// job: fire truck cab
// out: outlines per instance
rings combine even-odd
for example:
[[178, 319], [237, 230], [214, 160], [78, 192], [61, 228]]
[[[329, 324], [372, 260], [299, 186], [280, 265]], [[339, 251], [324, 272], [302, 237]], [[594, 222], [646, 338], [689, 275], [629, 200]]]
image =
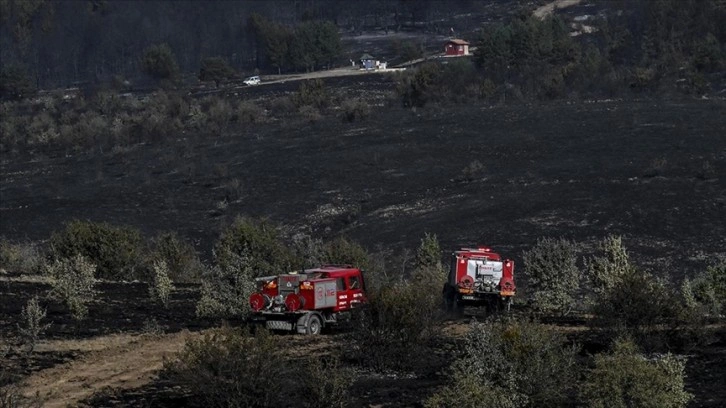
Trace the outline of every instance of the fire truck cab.
[[490, 248], [484, 246], [475, 248], [463, 248], [452, 253], [450, 273], [444, 286], [443, 293], [447, 310], [461, 312], [465, 306], [485, 306], [488, 311], [503, 310], [509, 311], [511, 305], [511, 301], [516, 291], [514, 280], [514, 262], [508, 259], [504, 259], [497, 253], [493, 252]]
[[319, 334], [324, 327], [335, 325], [350, 319], [351, 311], [367, 303], [364, 280], [362, 271], [349, 265], [324, 265], [317, 268], [273, 276], [257, 278], [258, 290], [250, 296], [250, 305], [252, 309], [251, 321], [264, 324], [270, 330], [295, 331], [302, 334]]

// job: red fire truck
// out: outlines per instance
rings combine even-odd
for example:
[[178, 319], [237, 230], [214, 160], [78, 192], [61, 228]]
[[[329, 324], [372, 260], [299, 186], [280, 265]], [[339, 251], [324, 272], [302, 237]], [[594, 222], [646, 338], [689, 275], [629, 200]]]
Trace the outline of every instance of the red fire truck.
[[318, 268], [304, 270], [298, 273], [291, 273], [257, 278], [258, 290], [250, 296], [250, 304], [253, 312], [251, 318], [252, 322], [263, 323], [269, 330], [278, 330], [295, 331], [302, 334], [319, 334], [324, 327], [335, 325], [350, 319], [351, 311], [367, 302], [362, 271], [349, 265], [325, 265]]
[[475, 248], [463, 248], [452, 253], [451, 269], [443, 290], [444, 299], [448, 310], [461, 312], [465, 306], [486, 306], [488, 311], [501, 310], [509, 310], [512, 298], [515, 294], [516, 290], [514, 279], [514, 261], [504, 258], [487, 247], [479, 247]]

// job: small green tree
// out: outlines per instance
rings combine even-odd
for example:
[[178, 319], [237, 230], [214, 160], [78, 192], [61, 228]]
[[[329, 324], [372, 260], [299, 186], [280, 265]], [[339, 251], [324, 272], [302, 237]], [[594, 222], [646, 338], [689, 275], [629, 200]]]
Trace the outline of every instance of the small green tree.
[[164, 43], [163, 44], [151, 45], [144, 50], [142, 60], [142, 67], [145, 73], [158, 80], [164, 79], [169, 80], [175, 80], [179, 73], [179, 68], [174, 54], [168, 44]]
[[32, 353], [38, 340], [48, 328], [51, 324], [45, 324], [42, 322], [46, 315], [46, 309], [41, 307], [37, 296], [33, 296], [22, 309], [20, 318], [21, 324], [18, 324], [18, 332], [24, 344], [28, 346], [28, 353]]
[[214, 81], [217, 89], [222, 81], [234, 77], [235, 71], [227, 62], [224, 58], [218, 56], [214, 57], [205, 58], [201, 63], [199, 78], [202, 81]]
[[338, 237], [323, 245], [323, 252], [321, 256], [322, 263], [337, 264], [349, 264], [361, 269], [366, 270], [370, 269], [371, 263], [370, 256], [366, 249], [357, 243], [344, 237]]
[[278, 339], [264, 330], [259, 330], [254, 337], [247, 337], [231, 329], [222, 329], [207, 333], [202, 338], [188, 340], [183, 349], [164, 365], [165, 371], [170, 377], [186, 387], [208, 407], [256, 408], [284, 405], [282, 392], [285, 391], [283, 379], [288, 378], [290, 365], [280, 356], [280, 351], [284, 348]]
[[152, 239], [151, 261], [164, 261], [167, 265], [169, 277], [176, 282], [197, 282], [202, 268], [197, 252], [193, 245], [184, 240], [175, 233], [161, 233]]
[[66, 224], [64, 230], [53, 233], [50, 240], [52, 255], [55, 259], [68, 258], [80, 254], [97, 266], [97, 279], [126, 280], [136, 278], [135, 273], [137, 266], [140, 262], [142, 250], [142, 239], [139, 231], [130, 227], [76, 220]]
[[575, 243], [566, 239], [540, 238], [532, 249], [524, 252], [522, 256], [534, 307], [539, 311], [547, 313], [567, 314], [575, 304], [578, 291], [580, 286], [581, 274], [577, 266], [577, 247]]
[[611, 338], [623, 333], [633, 337], [640, 345], [649, 349], [655, 349], [660, 347], [664, 344], [677, 339], [662, 332], [662, 328], [675, 329], [679, 323], [678, 319], [680, 310], [677, 294], [664, 279], [660, 279], [645, 271], [631, 269], [629, 273], [620, 278], [613, 288], [609, 289], [598, 297], [592, 308], [595, 318], [592, 322], [606, 328], [605, 334], [609, 334]]
[[442, 268], [441, 257], [441, 248], [436, 234], [431, 234], [426, 232], [421, 240], [420, 244], [416, 251], [415, 266], [419, 268]]
[[256, 275], [248, 254], [242, 253], [241, 255], [235, 254], [225, 254], [226, 264], [213, 266], [202, 279], [201, 298], [197, 304], [196, 311], [197, 316], [201, 317], [224, 318], [245, 318], [250, 310], [249, 297], [256, 288], [254, 279]]
[[70, 258], [63, 258], [57, 259], [47, 266], [47, 273], [51, 279], [50, 283], [52, 288], [50, 294], [51, 297], [61, 301], [67, 306], [73, 318], [77, 320], [82, 320], [86, 318], [88, 314], [88, 308], [87, 304], [95, 298], [96, 292], [94, 288], [96, 282], [94, 278], [97, 267], [80, 254], [77, 254]]
[[238, 216], [230, 226], [223, 231], [219, 240], [214, 246], [214, 256], [215, 262], [223, 271], [238, 262], [240, 256], [244, 258], [254, 276], [265, 276], [277, 274], [291, 269], [295, 269], [299, 266], [290, 249], [283, 245], [276, 226], [264, 220], [257, 220], [239, 217]]
[[595, 368], [590, 371], [582, 390], [582, 399], [586, 406], [593, 408], [626, 408], [633, 407], [656, 408], [678, 408], [685, 407], [693, 396], [685, 391], [685, 363], [671, 354], [648, 358], [639, 353], [637, 348], [631, 340], [619, 339], [614, 344], [612, 351], [606, 354], [600, 354], [595, 357]]
[[440, 288], [437, 284], [433, 290], [429, 281], [400, 281], [385, 285], [375, 292], [369, 291], [369, 303], [357, 322], [354, 337], [355, 352], [353, 355], [364, 365], [377, 370], [400, 369], [415, 369], [420, 363], [420, 356], [429, 353], [428, 342], [438, 334], [441, 327], [440, 320], [442, 313], [440, 305]]
[[[493, 398], [493, 403], [482, 402], [483, 406], [500, 407], [559, 407], [569, 400], [569, 396], [578, 375], [576, 361], [577, 347], [570, 346], [563, 335], [541, 324], [525, 321], [491, 321], [483, 323], [473, 323], [465, 338], [462, 355], [451, 365], [453, 388], [462, 392], [462, 396], [454, 397], [454, 402], [476, 398], [481, 395]], [[440, 407], [459, 406], [446, 402], [453, 392], [447, 388], [429, 398], [427, 407]]]
[[152, 281], [149, 286], [149, 294], [152, 299], [160, 303], [165, 307], [168, 307], [168, 302], [171, 294], [174, 289], [174, 286], [169, 276], [169, 269], [165, 261], [155, 261], [152, 265], [153, 275]]
[[684, 285], [687, 289], [688, 297], [686, 300], [691, 302], [691, 307], [703, 309], [704, 313], [713, 316], [720, 316], [726, 314], [726, 260], [719, 263], [708, 266], [706, 272], [697, 276], [691, 281], [684, 282]]
[[607, 237], [597, 245], [601, 255], [590, 258], [585, 261], [586, 270], [592, 291], [597, 295], [603, 294], [611, 289], [621, 282], [623, 277], [631, 271], [631, 267], [629, 257], [620, 237], [611, 235]]

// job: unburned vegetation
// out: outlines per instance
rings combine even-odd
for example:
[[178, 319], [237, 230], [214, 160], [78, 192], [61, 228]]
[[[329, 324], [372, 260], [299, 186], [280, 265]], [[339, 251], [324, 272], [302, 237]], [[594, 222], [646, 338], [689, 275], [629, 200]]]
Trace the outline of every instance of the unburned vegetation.
[[[679, 284], [654, 275], [632, 261], [621, 237], [608, 236], [596, 243], [591, 254], [581, 255], [585, 243], [544, 237], [524, 253], [518, 280], [531, 282], [511, 312], [490, 315], [472, 308], [463, 318], [445, 313], [441, 291], [446, 273], [442, 261], [442, 250], [436, 235], [426, 233], [405, 259], [374, 253], [343, 237], [325, 243], [305, 236], [291, 240], [279, 226], [264, 220], [238, 218], [223, 231], [215, 246], [212, 263], [175, 256], [170, 247], [184, 246], [176, 235], [168, 233], [147, 241], [138, 232], [106, 224], [75, 221], [61, 231], [67, 238], [90, 231], [127, 231], [108, 235], [107, 244], [122, 246], [132, 235], [140, 250], [124, 261], [138, 266], [147, 289], [133, 296], [146, 296], [130, 332], [159, 344], [171, 328], [166, 317], [178, 302], [187, 303], [187, 310], [213, 326], [225, 322], [223, 327], [188, 336], [181, 349], [169, 355], [157, 380], [142, 386], [141, 395], [125, 395], [121, 389], [91, 389], [84, 394], [91, 405], [110, 399], [138, 403], [177, 386], [173, 404], [203, 403], [210, 406], [267, 406], [297, 399], [306, 406], [358, 406], [385, 401], [388, 397], [375, 391], [379, 379], [388, 378], [392, 387], [404, 387], [401, 395], [393, 399], [396, 405], [436, 407], [463, 406], [521, 407], [540, 406], [651, 406], [683, 407], [696, 398], [687, 388], [689, 358], [722, 339], [723, 262], [712, 265], [700, 275]], [[16, 327], [4, 326], [6, 360], [14, 362], [4, 370], [3, 390], [21, 405], [34, 401], [21, 385], [34, 374], [43, 358], [42, 350], [65, 338], [105, 327], [112, 330], [115, 320], [102, 309], [125, 310], [132, 299], [111, 303], [95, 265], [119, 258], [79, 245], [76, 255], [64, 258], [55, 245], [40, 246], [43, 263], [38, 276], [47, 286], [26, 302]], [[307, 264], [346, 263], [365, 268], [370, 305], [357, 313], [349, 325], [319, 337], [274, 334], [245, 324], [255, 277]], [[200, 268], [192, 298], [179, 298], [188, 274], [172, 274], [162, 252], [171, 264]], [[69, 315], [74, 327], [70, 334], [59, 329]], [[565, 285], [554, 284], [557, 275], [568, 271]], [[5, 279], [7, 287], [23, 282]], [[50, 394], [34, 396], [40, 400], [52, 398]], [[158, 251], [162, 242], [168, 250]]]
[[[37, 91], [22, 67], [2, 68], [0, 115], [0, 407], [85, 405], [89, 406], [532, 407], [714, 407], [723, 405], [726, 289], [724, 238], [726, 147], [723, 136], [724, 7], [713, 1], [586, 3], [541, 18], [502, 2], [487, 2], [484, 15], [469, 14], [450, 19], [472, 27], [457, 34], [470, 38], [472, 57], [437, 57], [443, 35], [428, 2], [379, 4], [360, 22], [350, 13], [341, 18], [356, 46], [344, 52], [334, 24], [304, 10], [287, 25], [257, 13], [245, 22], [245, 62], [232, 55], [198, 57], [198, 49], [158, 41], [141, 46], [132, 67], [152, 81], [140, 89], [122, 76], [76, 89]], [[255, 279], [329, 264], [361, 267], [369, 303], [342, 324], [311, 337], [270, 331], [248, 324]], [[515, 262], [516, 296], [510, 312], [468, 308], [458, 315], [447, 312], [442, 294], [452, 249], [483, 244]], [[377, 47], [383, 43], [407, 69], [370, 73], [328, 69], [357, 59], [359, 47]], [[93, 3], [98, 19], [119, 17], [117, 8]], [[240, 86], [244, 68], [264, 78], [259, 86]], [[396, 35], [358, 34], [368, 24]], [[33, 21], [8, 14], [22, 28]], [[418, 26], [419, 10], [429, 22]]]

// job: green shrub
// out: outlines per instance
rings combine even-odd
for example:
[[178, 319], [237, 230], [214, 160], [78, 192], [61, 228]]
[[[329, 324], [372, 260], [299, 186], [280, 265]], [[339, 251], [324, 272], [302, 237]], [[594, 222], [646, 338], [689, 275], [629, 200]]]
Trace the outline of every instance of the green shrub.
[[144, 51], [141, 62], [143, 71], [155, 79], [173, 80], [179, 75], [179, 68], [176, 61], [176, 58], [168, 44], [149, 45]]
[[[541, 324], [523, 321], [491, 321], [484, 323], [473, 323], [466, 336], [462, 354], [452, 365], [453, 388], [462, 391], [461, 400], [483, 395], [490, 396], [505, 406], [558, 407], [570, 400], [575, 381], [578, 376], [576, 362], [577, 349], [568, 344], [564, 336]], [[445, 397], [453, 393], [449, 390], [445, 389], [429, 399], [427, 406], [453, 406], [446, 403]], [[437, 400], [445, 403], [437, 405]]]
[[627, 333], [636, 339], [640, 345], [650, 348], [658, 348], [663, 344], [676, 339], [667, 332], [663, 329], [674, 330], [680, 323], [678, 319], [681, 311], [677, 293], [662, 279], [657, 278], [648, 272], [631, 269], [615, 286], [601, 295], [593, 307], [594, 323], [601, 325], [611, 337], [615, 337], [623, 333]]
[[348, 391], [354, 380], [353, 373], [348, 369], [342, 367], [340, 360], [337, 356], [322, 357], [317, 355], [312, 358], [308, 358], [301, 364], [303, 368], [301, 377], [302, 381], [302, 390], [299, 391], [309, 407], [314, 408], [343, 408], [347, 406], [350, 399]]
[[432, 98], [432, 89], [441, 82], [442, 73], [442, 69], [440, 65], [435, 63], [427, 63], [422, 65], [413, 72], [407, 72], [399, 76], [397, 84], [396, 91], [400, 98], [404, 107], [424, 107]]
[[370, 115], [371, 109], [368, 103], [360, 99], [347, 99], [341, 104], [342, 114], [342, 120], [345, 122], [353, 122], [360, 121]]
[[244, 256], [254, 276], [265, 276], [278, 274], [298, 267], [299, 263], [293, 256], [292, 252], [282, 243], [277, 228], [273, 225], [266, 221], [249, 219], [238, 217], [230, 226], [223, 231], [219, 240], [214, 247], [214, 253], [215, 263], [225, 270], [231, 262], [236, 262], [238, 256]]
[[369, 269], [371, 265], [370, 257], [366, 249], [357, 243], [344, 237], [338, 237], [324, 244], [322, 258], [322, 263], [335, 264], [348, 264], [363, 270]]
[[96, 291], [94, 290], [95, 282], [94, 275], [97, 267], [81, 255], [82, 254], [77, 254], [69, 258], [61, 258], [57, 259], [47, 266], [47, 273], [50, 278], [51, 289], [50, 296], [64, 303], [68, 308], [73, 318], [77, 320], [82, 320], [86, 318], [88, 313], [88, 309], [87, 304], [95, 298]]
[[46, 315], [46, 310], [40, 306], [39, 300], [37, 296], [33, 296], [22, 309], [20, 317], [20, 324], [18, 324], [18, 333], [24, 344], [28, 346], [28, 353], [32, 353], [37, 342], [50, 325], [42, 322]]
[[254, 337], [246, 337], [230, 329], [222, 329], [207, 333], [202, 338], [188, 340], [181, 352], [165, 363], [165, 373], [178, 383], [189, 389], [205, 407], [233, 408], [278, 406], [284, 403], [282, 392], [286, 390], [284, 381], [288, 378], [288, 365], [279, 354], [283, 346], [278, 339], [261, 329]]
[[248, 254], [224, 254], [225, 263], [214, 266], [202, 277], [201, 297], [196, 307], [196, 314], [200, 317], [223, 318], [246, 318], [250, 310], [249, 297], [256, 289], [255, 279], [256, 275]]
[[233, 78], [236, 73], [235, 71], [224, 58], [218, 56], [216, 57], [209, 57], [202, 60], [199, 76], [200, 81], [214, 81], [217, 88], [219, 87], [221, 81], [228, 79]]
[[692, 306], [702, 308], [706, 314], [713, 316], [723, 316], [726, 312], [726, 262], [722, 261], [719, 263], [708, 267], [706, 272], [696, 277], [693, 281], [688, 283], [690, 289]]
[[415, 263], [415, 268], [425, 268], [444, 269], [441, 260], [442, 251], [436, 234], [431, 234], [427, 232], [421, 240], [416, 252]]
[[50, 241], [52, 255], [55, 259], [68, 258], [81, 254], [96, 266], [97, 278], [112, 280], [128, 280], [136, 278], [136, 268], [140, 261], [142, 250], [142, 240], [140, 232], [133, 228], [125, 226], [114, 226], [109, 224], [75, 220], [67, 224], [64, 230], [52, 234]]
[[590, 288], [596, 296], [600, 295], [608, 291], [617, 285], [622, 279], [626, 275], [630, 273], [632, 269], [627, 251], [623, 245], [621, 237], [611, 235], [607, 237], [602, 241], [598, 243], [598, 248], [601, 254], [590, 258], [585, 261], [586, 273], [590, 284]]
[[531, 294], [533, 305], [537, 310], [546, 313], [555, 313], [563, 315], [567, 314], [576, 303], [576, 296], [580, 288], [581, 273], [577, 266], [577, 255], [578, 249], [576, 244], [565, 239], [541, 238], [532, 249], [524, 252], [522, 257], [524, 265], [524, 269], [528, 279], [528, 288]]
[[5, 240], [0, 240], [0, 268], [12, 272], [30, 274], [36, 274], [41, 272], [44, 264], [44, 256], [38, 244], [29, 242], [25, 243], [15, 243]]
[[169, 269], [165, 261], [154, 261], [152, 268], [153, 272], [152, 280], [149, 286], [149, 294], [152, 300], [159, 302], [165, 307], [167, 307], [171, 293], [174, 289], [174, 286], [169, 276]]
[[425, 400], [423, 404], [425, 408], [518, 408], [525, 406], [524, 401], [526, 401], [524, 397], [520, 395], [511, 393], [509, 390], [483, 381], [472, 374], [463, 373], [456, 371], [451, 380], [451, 384], [443, 387]]
[[582, 399], [586, 406], [594, 408], [620, 408], [633, 407], [674, 408], [685, 407], [693, 396], [685, 391], [685, 363], [671, 354], [649, 358], [640, 354], [632, 341], [620, 339], [616, 341], [611, 352], [595, 356], [595, 367], [588, 374], [582, 390]]
[[151, 258], [152, 262], [157, 261], [163, 261], [167, 265], [169, 277], [175, 282], [197, 282], [201, 273], [202, 266], [196, 251], [194, 247], [189, 243], [181, 239], [177, 234], [173, 233], [161, 233], [152, 240]]
[[377, 292], [372, 293], [368, 290], [369, 304], [360, 316], [356, 323], [353, 340], [355, 346], [353, 356], [363, 365], [378, 370], [400, 369], [404, 370], [413, 369], [423, 362], [419, 359], [428, 352], [427, 347], [429, 342], [438, 335], [440, 328], [441, 309], [440, 304], [440, 284], [433, 285], [428, 281], [408, 282], [403, 281], [381, 287]]
[[291, 98], [296, 107], [300, 108], [306, 106], [310, 106], [319, 109], [324, 109], [329, 105], [330, 99], [322, 79], [318, 79], [304, 81], [302, 82], [297, 92], [293, 94]]

